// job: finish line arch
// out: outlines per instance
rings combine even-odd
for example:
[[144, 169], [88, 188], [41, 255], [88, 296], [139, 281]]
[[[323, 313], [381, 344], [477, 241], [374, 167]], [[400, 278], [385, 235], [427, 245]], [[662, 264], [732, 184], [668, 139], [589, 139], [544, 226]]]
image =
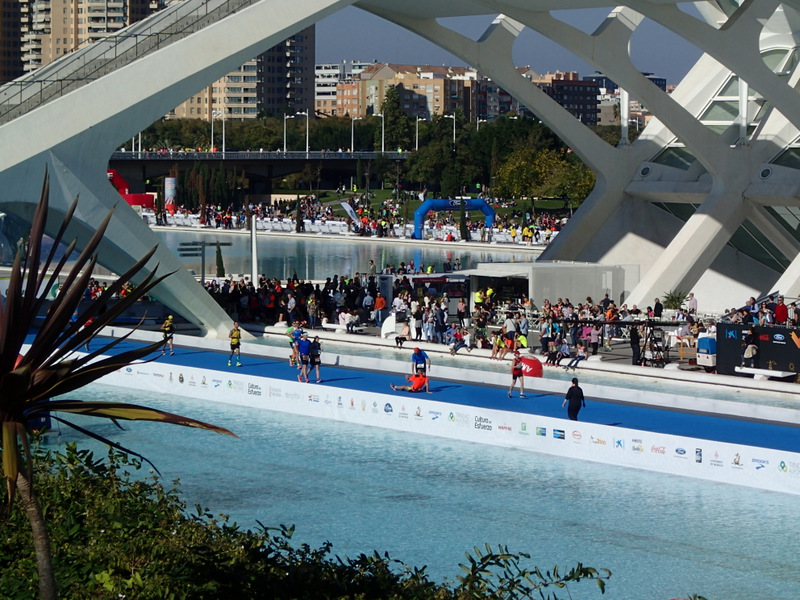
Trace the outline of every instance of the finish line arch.
[[478, 198], [474, 199], [426, 199], [415, 212], [414, 217], [414, 232], [413, 237], [416, 239], [422, 239], [425, 217], [429, 211], [451, 211], [460, 210], [463, 201], [466, 211], [479, 210], [484, 213], [486, 227], [490, 228], [493, 226], [496, 214], [495, 210], [483, 199]]

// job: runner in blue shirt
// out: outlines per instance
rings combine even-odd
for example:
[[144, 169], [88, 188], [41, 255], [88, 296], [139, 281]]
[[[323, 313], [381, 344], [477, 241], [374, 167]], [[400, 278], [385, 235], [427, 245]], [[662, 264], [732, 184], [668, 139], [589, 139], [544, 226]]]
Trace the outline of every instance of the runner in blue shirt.
[[300, 339], [297, 343], [297, 347], [301, 368], [300, 374], [298, 376], [298, 381], [303, 382], [301, 381], [309, 382], [308, 376], [310, 360], [310, 354], [312, 346], [312, 342], [308, 338], [308, 333], [303, 332]]
[[427, 369], [431, 368], [431, 361], [427, 354], [418, 347], [414, 349], [411, 359], [412, 365], [412, 374], [415, 374], [420, 367], [423, 371], [423, 372], [427, 373]]

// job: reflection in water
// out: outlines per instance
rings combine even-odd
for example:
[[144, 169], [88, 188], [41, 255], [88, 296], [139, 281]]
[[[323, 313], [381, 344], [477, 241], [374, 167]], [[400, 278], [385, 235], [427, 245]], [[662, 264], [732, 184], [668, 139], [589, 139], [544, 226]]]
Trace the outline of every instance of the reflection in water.
[[[527, 250], [519, 250], [489, 247], [485, 250], [476, 251], [454, 243], [381, 243], [377, 241], [346, 238], [341, 240], [321, 239], [312, 236], [297, 238], [258, 235], [258, 273], [283, 279], [296, 275], [301, 279], [323, 280], [336, 274], [341, 275], [367, 271], [369, 259], [374, 260], [379, 270], [388, 263], [396, 265], [413, 260], [416, 265], [433, 263], [440, 272], [445, 259], [449, 257], [453, 263], [458, 257], [465, 269], [473, 268], [480, 262], [532, 262], [538, 254]], [[199, 240], [232, 242], [233, 246], [223, 248], [223, 258], [227, 272], [235, 274], [250, 274], [250, 242], [248, 234], [242, 235], [219, 233], [200, 233], [159, 229], [154, 231], [167, 247], [176, 252], [179, 243]], [[207, 250], [206, 263], [207, 272], [213, 272], [214, 249], [210, 246]], [[186, 267], [200, 273], [200, 258], [183, 260]]]

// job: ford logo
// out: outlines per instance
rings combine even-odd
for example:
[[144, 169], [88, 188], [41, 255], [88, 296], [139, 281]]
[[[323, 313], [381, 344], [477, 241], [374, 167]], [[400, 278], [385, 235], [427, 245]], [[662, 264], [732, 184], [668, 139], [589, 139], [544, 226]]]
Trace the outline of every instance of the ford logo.
[[773, 337], [776, 341], [783, 341], [785, 340], [785, 336], [782, 334], [774, 334]]
[[686, 450], [682, 448], [676, 448], [675, 452], [679, 455], [684, 455], [686, 454]]

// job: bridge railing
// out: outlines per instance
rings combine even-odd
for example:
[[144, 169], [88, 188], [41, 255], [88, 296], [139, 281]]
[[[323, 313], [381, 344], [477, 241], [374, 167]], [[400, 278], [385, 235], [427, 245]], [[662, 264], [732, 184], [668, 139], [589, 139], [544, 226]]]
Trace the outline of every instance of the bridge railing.
[[[212, 152], [184, 150], [173, 150], [171, 151], [125, 151], [115, 152], [110, 156], [110, 161], [136, 161], [149, 160], [153, 161], [188, 160], [208, 161], [231, 160], [353, 160], [359, 159], [366, 160], [373, 160], [379, 158], [383, 153], [363, 151], [356, 152], [320, 151], [307, 152], [301, 151], [240, 151]], [[389, 160], [405, 160], [413, 153], [409, 152], [387, 152], [382, 155]]]
[[113, 35], [90, 44], [20, 78], [0, 86], [0, 124], [7, 122], [53, 99], [64, 95], [158, 49], [165, 47], [245, 7], [256, 3], [261, 0], [187, 0], [171, 3], [167, 8], [125, 28]]

